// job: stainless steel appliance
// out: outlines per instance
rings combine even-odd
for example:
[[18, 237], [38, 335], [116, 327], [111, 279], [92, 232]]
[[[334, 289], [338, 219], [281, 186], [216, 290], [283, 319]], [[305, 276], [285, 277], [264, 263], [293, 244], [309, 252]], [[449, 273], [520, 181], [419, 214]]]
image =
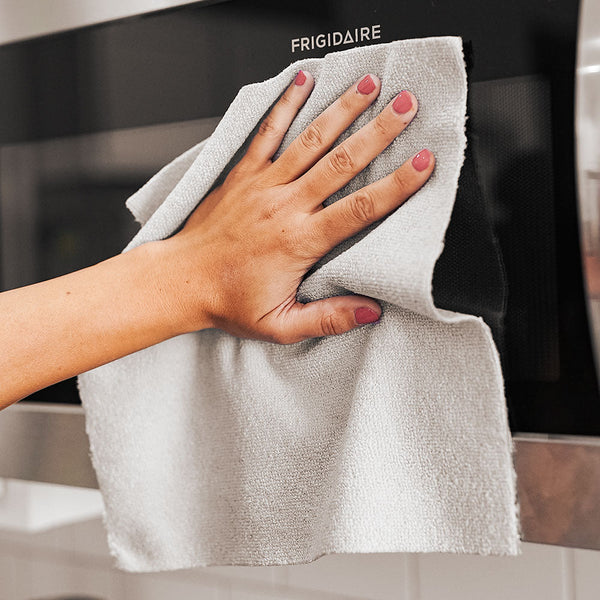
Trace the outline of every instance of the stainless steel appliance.
[[[0, 46], [0, 287], [6, 290], [93, 263], [121, 250], [136, 228], [123, 206], [124, 199], [169, 160], [210, 133], [242, 84], [270, 77], [292, 61], [358, 45], [437, 35], [460, 35], [464, 41], [469, 78], [469, 148], [445, 250], [434, 275], [434, 295], [440, 307], [481, 314], [492, 326], [502, 357], [512, 429], [515, 433], [523, 528], [526, 540], [600, 548], [600, 399], [593, 349], [594, 331], [585, 308], [595, 313], [597, 302], [598, 209], [600, 164], [586, 146], [579, 155], [580, 214], [576, 194], [574, 94], [578, 89], [583, 132], [599, 125], [588, 95], [597, 93], [598, 65], [593, 51], [600, 37], [597, 3], [568, 0], [486, 3], [469, 0], [413, 4], [382, 0], [370, 2], [325, 0], [284, 5], [273, 1], [233, 0], [225, 2], [205, 2]], [[68, 381], [41, 392], [0, 414], [0, 475], [94, 486], [74, 381]], [[581, 77], [576, 87], [576, 56], [578, 39]], [[583, 278], [580, 239], [584, 244], [587, 279]]]

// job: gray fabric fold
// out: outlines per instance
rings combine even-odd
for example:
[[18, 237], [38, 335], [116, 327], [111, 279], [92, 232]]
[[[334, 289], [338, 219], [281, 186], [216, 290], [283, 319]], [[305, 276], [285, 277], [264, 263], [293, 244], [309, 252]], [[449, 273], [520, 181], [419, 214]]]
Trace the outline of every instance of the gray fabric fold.
[[368, 122], [402, 89], [410, 89], [419, 99], [419, 113], [405, 132], [330, 201], [383, 177], [425, 146], [434, 152], [437, 162], [433, 177], [415, 196], [375, 227], [338, 248], [303, 281], [298, 297], [304, 301], [351, 292], [379, 298], [384, 310], [381, 322], [337, 337], [315, 339], [289, 346], [239, 339], [215, 329], [177, 337], [84, 374], [79, 381], [94, 464], [106, 507], [105, 521], [111, 550], [122, 568], [136, 572], [219, 564], [263, 565], [305, 562], [330, 552], [454, 552], [512, 555], [520, 551], [511, 446], [499, 359], [488, 327], [480, 318], [436, 309], [431, 296], [432, 275], [452, 210], [465, 145], [464, 124], [467, 86], [460, 38], [444, 37], [402, 41], [359, 48], [296, 62], [271, 79], [242, 88], [211, 137], [162, 170], [128, 202], [144, 225], [127, 248], [171, 235], [245, 148], [255, 128], [301, 67], [315, 75], [315, 87], [283, 141], [281, 152], [322, 110], [365, 73], [376, 73], [383, 83], [380, 96], [337, 142]]

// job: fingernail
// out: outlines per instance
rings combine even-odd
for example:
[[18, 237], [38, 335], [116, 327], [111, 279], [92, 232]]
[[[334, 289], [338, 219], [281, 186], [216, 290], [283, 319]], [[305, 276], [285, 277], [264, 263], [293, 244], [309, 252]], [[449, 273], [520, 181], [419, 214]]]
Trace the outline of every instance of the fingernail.
[[366, 324], [375, 322], [379, 320], [380, 316], [373, 310], [369, 308], [365, 307], [361, 307], [354, 311], [355, 319], [357, 324]]
[[376, 86], [373, 80], [370, 75], [366, 75], [358, 84], [357, 88], [360, 93], [364, 95], [370, 94], [374, 90]]
[[301, 69], [296, 76], [295, 81], [295, 85], [301, 86], [305, 83], [306, 79], [306, 75], [305, 74]]
[[409, 92], [403, 89], [397, 96], [392, 105], [394, 111], [399, 114], [404, 114], [411, 110], [413, 103], [411, 96]]
[[428, 149], [424, 149], [416, 154], [412, 160], [412, 164], [414, 168], [418, 171], [422, 171], [426, 169], [430, 162], [431, 157], [431, 153]]

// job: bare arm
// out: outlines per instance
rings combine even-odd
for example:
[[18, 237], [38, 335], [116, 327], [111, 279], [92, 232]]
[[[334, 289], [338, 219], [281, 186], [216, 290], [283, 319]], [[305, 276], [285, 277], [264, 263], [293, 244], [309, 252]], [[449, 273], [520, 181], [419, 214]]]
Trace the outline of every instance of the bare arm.
[[164, 287], [168, 285], [166, 276], [168, 268], [162, 255], [162, 247], [157, 244], [147, 244], [135, 250], [115, 257], [91, 267], [54, 279], [0, 294], [0, 313], [4, 317], [0, 332], [0, 408], [5, 406], [37, 390], [173, 336], [180, 333], [168, 309], [169, 299]]
[[309, 268], [337, 244], [394, 210], [424, 184], [434, 168], [433, 156], [426, 150], [409, 159], [392, 174], [325, 208], [321, 203], [350, 180], [401, 133], [417, 111], [416, 98], [403, 91], [378, 116], [330, 152], [333, 142], [378, 95], [380, 82], [374, 75], [357, 82], [327, 109], [273, 162], [272, 158], [294, 118], [313, 88], [312, 76], [306, 73], [304, 82], [300, 75], [272, 110], [245, 154], [223, 183], [203, 200], [181, 231], [169, 239], [150, 243], [91, 267], [55, 279], [0, 294], [0, 312], [3, 322], [0, 332], [0, 409], [37, 390], [179, 334], [215, 326], [238, 336], [289, 344], [311, 337], [338, 334], [378, 319], [381, 311], [375, 300], [361, 296], [342, 296], [301, 305], [296, 299], [297, 288]]

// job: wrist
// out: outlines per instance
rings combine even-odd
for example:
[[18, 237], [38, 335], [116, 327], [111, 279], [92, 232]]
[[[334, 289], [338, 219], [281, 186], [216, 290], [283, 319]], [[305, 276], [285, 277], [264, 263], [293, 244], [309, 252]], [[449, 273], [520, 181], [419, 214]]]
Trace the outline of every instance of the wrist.
[[148, 297], [158, 321], [165, 331], [165, 336], [172, 337], [213, 326], [208, 313], [209, 282], [198, 260], [191, 263], [177, 237], [173, 237], [160, 241], [147, 243], [131, 251], [138, 253], [141, 261], [146, 265]]

